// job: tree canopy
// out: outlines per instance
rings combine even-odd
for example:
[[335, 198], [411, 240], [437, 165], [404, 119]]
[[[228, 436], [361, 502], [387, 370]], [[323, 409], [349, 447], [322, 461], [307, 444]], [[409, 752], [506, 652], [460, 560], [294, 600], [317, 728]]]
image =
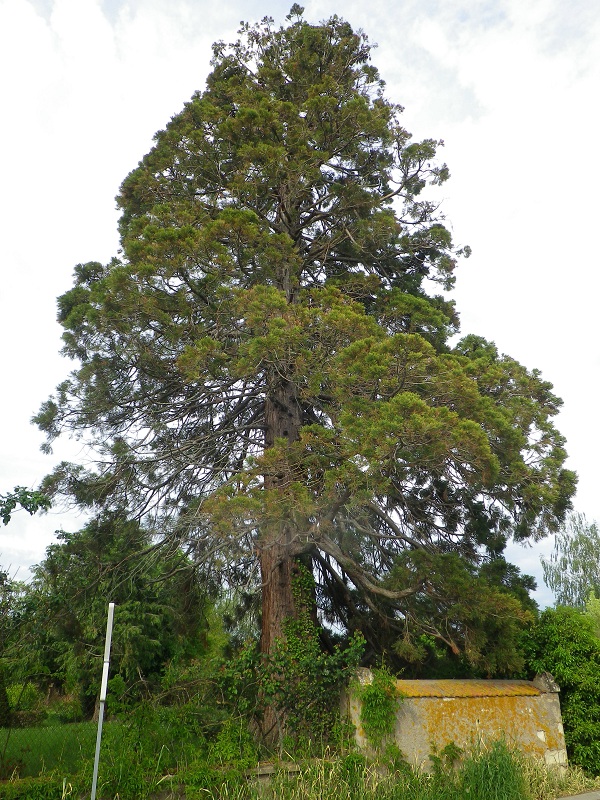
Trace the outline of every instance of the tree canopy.
[[236, 44], [217, 43], [207, 83], [156, 136], [153, 148], [123, 182], [119, 195], [121, 255], [105, 265], [94, 262], [76, 266], [74, 286], [57, 300], [65, 353], [76, 368], [35, 417], [50, 442], [64, 431], [87, 440], [98, 455], [95, 469], [63, 463], [45, 481], [45, 489], [81, 505], [138, 516], [151, 535], [177, 543], [221, 585], [257, 591], [262, 599], [262, 649], [268, 653], [296, 610], [291, 581], [300, 562], [314, 574], [318, 618], [338, 630], [362, 630], [374, 652], [399, 642], [406, 650], [422, 632], [455, 652], [483, 653], [480, 618], [463, 598], [485, 596], [483, 580], [505, 599], [495, 610], [514, 619], [510, 571], [498, 561], [509, 536], [521, 540], [556, 530], [569, 507], [576, 477], [564, 468], [564, 442], [551, 421], [561, 405], [549, 382], [472, 334], [457, 343], [458, 317], [452, 301], [430, 292], [436, 284], [450, 290], [457, 259], [468, 252], [456, 246], [429, 191], [449, 178], [447, 166], [436, 159], [440, 141], [414, 141], [401, 122], [402, 108], [388, 101], [366, 36], [335, 16], [319, 24], [309, 24], [295, 5], [285, 26], [277, 28], [271, 19], [242, 27]]
[[554, 593], [558, 604], [577, 607], [583, 609], [591, 595], [600, 598], [600, 532], [595, 522], [588, 523], [584, 514], [571, 513], [565, 523], [555, 535], [554, 551], [549, 558], [542, 558], [544, 580]]
[[88, 714], [93, 711], [99, 689], [107, 607], [109, 602], [115, 602], [115, 628], [111, 653], [111, 680], [117, 676], [129, 700], [137, 699], [150, 687], [156, 686], [167, 664], [202, 653], [205, 647], [206, 609], [207, 604], [206, 587], [200, 586], [194, 566], [181, 552], [160, 553], [138, 522], [125, 519], [118, 513], [105, 512], [89, 521], [83, 529], [75, 533], [59, 532], [58, 541], [47, 548], [45, 559], [33, 569], [33, 578], [21, 599], [20, 640], [25, 641], [30, 672], [45, 676], [46, 683], [57, 689], [78, 693], [82, 712]]

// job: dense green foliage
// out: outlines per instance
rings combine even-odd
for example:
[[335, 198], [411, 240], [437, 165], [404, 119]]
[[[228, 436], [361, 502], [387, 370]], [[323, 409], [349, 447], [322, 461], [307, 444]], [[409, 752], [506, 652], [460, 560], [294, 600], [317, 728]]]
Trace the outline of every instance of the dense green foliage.
[[565, 607], [545, 610], [532, 628], [527, 638], [528, 664], [532, 673], [547, 671], [551, 673], [559, 685], [562, 715], [569, 759], [595, 776], [600, 773], [600, 641], [594, 632], [594, 623], [591, 617], [576, 609]]
[[0, 726], [4, 726], [10, 724], [11, 712], [5, 679], [4, 664], [2, 659], [8, 641], [11, 635], [13, 627], [12, 622], [12, 606], [14, 590], [14, 584], [5, 572], [0, 572]]
[[[9, 725], [11, 720], [11, 709], [7, 692], [4, 663], [5, 652], [8, 645], [15, 632], [15, 613], [14, 604], [15, 596], [18, 592], [18, 587], [14, 580], [10, 580], [8, 575], [0, 569], [0, 726]], [[44, 492], [28, 490], [24, 487], [16, 486], [13, 491], [5, 495], [0, 495], [0, 518], [5, 526], [9, 523], [15, 510], [21, 508], [32, 514], [40, 510], [48, 510], [51, 504], [48, 496]]]
[[[424, 677], [456, 677], [513, 674], [523, 669], [524, 661], [520, 643], [524, 628], [533, 620], [536, 606], [527, 593], [536, 586], [533, 579], [522, 575], [501, 556], [493, 556], [476, 565], [456, 553], [433, 553], [421, 552], [399, 559], [388, 580], [390, 584], [404, 585], [416, 575], [436, 586], [436, 591], [417, 593], [405, 601], [405, 625], [401, 635], [391, 643], [391, 654], [398, 656], [405, 676]], [[385, 645], [384, 633], [380, 631], [379, 638]]]
[[42, 684], [62, 693], [73, 694], [80, 699], [80, 715], [87, 717], [93, 712], [99, 688], [108, 602], [116, 603], [114, 632], [111, 656], [112, 696], [118, 693], [121, 702], [132, 702], [157, 688], [166, 665], [175, 660], [196, 656], [204, 650], [206, 621], [204, 613], [207, 605], [206, 585], [200, 586], [193, 566], [181, 552], [158, 549], [137, 522], [126, 521], [120, 514], [107, 512], [90, 521], [80, 532], [58, 534], [58, 543], [48, 546], [45, 560], [33, 570], [33, 580], [18, 600], [20, 622], [13, 648], [14, 659], [27, 674], [34, 674]]

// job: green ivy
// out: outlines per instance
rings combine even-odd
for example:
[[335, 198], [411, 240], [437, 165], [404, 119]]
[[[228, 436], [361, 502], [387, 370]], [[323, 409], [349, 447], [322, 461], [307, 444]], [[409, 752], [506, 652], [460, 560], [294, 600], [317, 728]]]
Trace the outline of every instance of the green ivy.
[[321, 647], [319, 629], [312, 617], [314, 583], [309, 571], [300, 566], [294, 579], [293, 588], [297, 617], [287, 620], [284, 626], [284, 636], [276, 642], [270, 655], [258, 654], [255, 646], [244, 648], [237, 657], [222, 665], [220, 679], [223, 695], [239, 714], [253, 719], [259, 724], [266, 707], [274, 709], [282, 721], [282, 732], [286, 738], [281, 745], [295, 753], [311, 751], [333, 742], [341, 732], [339, 703], [335, 701], [359, 664], [363, 654], [365, 641], [360, 633], [355, 634], [344, 647], [338, 646], [331, 652], [324, 652]]
[[394, 677], [386, 668], [372, 670], [372, 681], [367, 684], [356, 684], [354, 690], [361, 702], [360, 722], [368, 741], [374, 748], [379, 749], [386, 738], [392, 734], [394, 730], [398, 703], [402, 696], [396, 688], [396, 681]]

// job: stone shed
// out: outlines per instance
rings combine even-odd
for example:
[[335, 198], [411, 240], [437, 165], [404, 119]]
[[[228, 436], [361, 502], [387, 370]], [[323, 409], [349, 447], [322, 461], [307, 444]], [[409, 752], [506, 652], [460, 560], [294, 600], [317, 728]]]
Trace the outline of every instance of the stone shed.
[[[546, 672], [533, 682], [518, 680], [460, 680], [456, 679], [424, 680], [397, 680], [396, 685], [400, 697], [396, 719], [394, 738], [405, 757], [412, 765], [427, 768], [429, 755], [433, 748], [440, 750], [451, 742], [461, 747], [467, 747], [477, 739], [489, 741], [503, 736], [527, 755], [540, 758], [549, 766], [566, 766], [567, 758], [557, 686]], [[360, 723], [360, 700], [352, 693], [346, 700], [346, 710], [355, 726], [357, 743], [361, 749], [368, 749], [368, 744]], [[373, 679], [369, 670], [360, 670], [360, 683], [368, 683]]]

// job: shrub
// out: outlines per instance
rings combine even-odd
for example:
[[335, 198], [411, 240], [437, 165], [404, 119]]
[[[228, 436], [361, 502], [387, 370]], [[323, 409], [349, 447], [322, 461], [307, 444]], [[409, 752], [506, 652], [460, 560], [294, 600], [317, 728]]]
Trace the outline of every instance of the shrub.
[[43, 702], [43, 695], [31, 682], [14, 684], [7, 687], [7, 693], [11, 709], [17, 711], [28, 712], [37, 711]]
[[572, 608], [545, 609], [527, 637], [528, 665], [532, 673], [546, 671], [551, 672], [561, 688], [561, 707], [568, 754], [570, 761], [593, 774], [600, 774], [600, 641], [593, 633], [593, 621], [586, 615]]

